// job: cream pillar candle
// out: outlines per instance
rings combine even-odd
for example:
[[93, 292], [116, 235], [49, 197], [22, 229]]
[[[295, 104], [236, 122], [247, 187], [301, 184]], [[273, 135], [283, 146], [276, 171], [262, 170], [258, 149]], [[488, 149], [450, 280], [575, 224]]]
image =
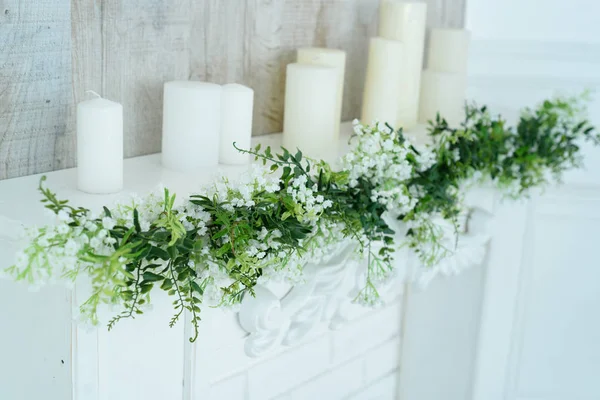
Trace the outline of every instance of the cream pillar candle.
[[78, 102], [77, 109], [77, 181], [78, 189], [88, 193], [101, 194], [114, 193], [120, 191], [123, 185], [123, 108], [121, 104], [101, 98]]
[[420, 81], [424, 51], [426, 14], [427, 7], [425, 2], [409, 2], [394, 0], [383, 0], [380, 7], [379, 36], [389, 39], [402, 42], [404, 46], [404, 61], [402, 70], [397, 71], [401, 76], [401, 89], [399, 101], [398, 126], [408, 129], [417, 124], [420, 88]]
[[330, 158], [337, 150], [337, 141], [335, 131], [337, 116], [338, 82], [338, 69], [331, 67], [293, 63], [287, 66], [285, 97], [283, 144], [289, 151], [294, 152], [298, 147], [305, 155], [315, 158]]
[[470, 41], [470, 32], [462, 29], [433, 29], [431, 32], [428, 53], [428, 69], [441, 72], [449, 72], [466, 74], [467, 70], [469, 45]]
[[425, 123], [436, 118], [436, 114], [439, 113], [441, 117], [445, 118], [451, 127], [458, 127], [460, 123], [464, 120], [464, 105], [466, 97], [466, 76], [462, 73], [439, 72], [430, 70], [423, 70], [420, 105], [420, 122]]
[[222, 87], [221, 125], [220, 138], [219, 162], [223, 164], [229, 164], [233, 165], [250, 163], [250, 156], [235, 149], [233, 143], [235, 142], [237, 147], [244, 149], [250, 149], [251, 145], [253, 105], [254, 92], [251, 88], [238, 84], [227, 84]]
[[362, 112], [362, 122], [366, 124], [370, 124], [375, 121], [386, 122], [392, 126], [396, 127], [400, 102], [401, 78], [402, 76], [400, 72], [404, 61], [403, 56], [403, 46], [401, 42], [375, 37], [370, 40], [367, 70], [364, 90]]
[[340, 126], [343, 102], [344, 82], [345, 73], [346, 53], [343, 51], [338, 49], [320, 48], [301, 48], [297, 50], [297, 63], [327, 66], [336, 68], [338, 72], [337, 104], [336, 115], [336, 123], [335, 132], [336, 138], [339, 137], [339, 130]]
[[165, 167], [181, 171], [193, 171], [203, 167], [209, 167], [218, 165], [219, 151], [219, 140], [221, 109], [221, 86], [210, 83], [191, 81], [174, 81], [165, 83], [164, 88], [162, 148], [162, 162]]

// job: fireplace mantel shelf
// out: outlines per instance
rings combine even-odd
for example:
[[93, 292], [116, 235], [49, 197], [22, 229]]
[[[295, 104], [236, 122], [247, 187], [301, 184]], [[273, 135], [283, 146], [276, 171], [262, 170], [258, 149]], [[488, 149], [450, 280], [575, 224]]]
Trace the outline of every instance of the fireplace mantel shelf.
[[[256, 296], [245, 299], [237, 313], [203, 307], [198, 343], [192, 345], [187, 341], [191, 328], [187, 321], [171, 329], [166, 326], [171, 312], [171, 299], [163, 293], [153, 294], [153, 310], [134, 320], [123, 321], [110, 333], [102, 326], [91, 330], [74, 322], [72, 329], [72, 385], [75, 399], [93, 399], [105, 387], [101, 377], [109, 371], [122, 369], [119, 354], [141, 354], [156, 341], [163, 343], [156, 356], [165, 365], [183, 365], [187, 394], [200, 393], [205, 389], [192, 382], [213, 382], [232, 372], [232, 365], [238, 363], [246, 368], [268, 355], [274, 355], [330, 330], [337, 330], [353, 319], [370, 314], [370, 310], [351, 303], [363, 279], [365, 263], [352, 258], [354, 247], [348, 243], [341, 243], [338, 251], [322, 264], [306, 266], [304, 282], [296, 285], [276, 284], [256, 287]], [[175, 172], [161, 167], [160, 153], [124, 160], [124, 191], [109, 195], [91, 195], [76, 190], [76, 168], [47, 173], [47, 185], [61, 198], [68, 199], [75, 205], [98, 210], [130, 195], [148, 193], [162, 185], [175, 192], [180, 200], [223, 175], [233, 179], [247, 170], [248, 166], [220, 166], [191, 173]], [[10, 263], [16, 249], [15, 239], [23, 225], [40, 225], [53, 222], [40, 203], [40, 194], [36, 191], [42, 174], [0, 181], [0, 258]], [[476, 189], [468, 193], [468, 205], [480, 212], [474, 224], [470, 223], [471, 235], [465, 235], [466, 251], [448, 262], [445, 268], [453, 270], [481, 262], [486, 250], [488, 221], [495, 206], [495, 191], [487, 189]], [[388, 304], [397, 304], [410, 270], [416, 265], [414, 258], [405, 250], [397, 259], [398, 279], [381, 289], [382, 298]], [[74, 292], [64, 289], [54, 289], [72, 308], [86, 299], [77, 286]], [[351, 130], [351, 123], [343, 123], [338, 156], [332, 153], [331, 162], [346, 150]], [[279, 148], [281, 140], [281, 134], [254, 137], [253, 143]], [[215, 342], [221, 343], [229, 357], [215, 359], [208, 364], [199, 359], [215, 352]], [[135, 368], [150, 369], [156, 362], [144, 366], [135, 363]], [[411, 132], [423, 132], [426, 126], [421, 126]], [[150, 329], [153, 337], [142, 335]]]

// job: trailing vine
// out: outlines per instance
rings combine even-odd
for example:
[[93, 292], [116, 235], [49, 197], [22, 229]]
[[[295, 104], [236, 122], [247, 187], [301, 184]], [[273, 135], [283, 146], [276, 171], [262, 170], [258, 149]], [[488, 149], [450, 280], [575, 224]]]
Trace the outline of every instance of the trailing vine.
[[356, 242], [358, 252], [369, 259], [364, 288], [355, 299], [360, 303], [374, 304], [379, 301], [378, 286], [394, 275], [393, 255], [400, 246], [408, 246], [419, 256], [424, 268], [432, 268], [456, 249], [461, 215], [466, 212], [462, 198], [466, 187], [476, 182], [489, 181], [513, 197], [526, 196], [531, 189], [559, 181], [565, 170], [581, 166], [580, 147], [582, 140], [600, 144], [600, 136], [586, 118], [580, 99], [545, 100], [538, 108], [524, 110], [516, 126], [511, 127], [500, 116], [492, 116], [486, 107], [467, 106], [464, 123], [453, 128], [440, 116], [429, 124], [430, 145], [417, 145], [405, 137], [402, 130], [380, 123], [368, 127], [355, 122], [350, 151], [341, 159], [341, 168], [337, 171], [323, 161], [308, 159], [299, 151], [274, 153], [271, 148], [237, 149], [255, 157], [260, 163], [237, 182], [221, 179], [180, 203], [167, 189], [141, 198], [135, 197], [96, 213], [61, 200], [40, 181], [41, 202], [57, 216], [57, 224], [28, 230], [29, 244], [18, 254], [16, 263], [6, 270], [16, 279], [36, 285], [57, 281], [75, 282], [83, 275], [88, 278], [91, 296], [80, 305], [81, 317], [95, 325], [100, 321], [99, 308], [104, 304], [119, 304], [124, 310], [108, 321], [109, 330], [121, 319], [133, 318], [143, 313], [152, 293], [159, 289], [174, 297], [174, 315], [169, 324], [174, 326], [187, 310], [194, 329], [191, 341], [197, 340], [201, 306], [235, 306], [246, 296], [252, 296], [256, 285], [272, 279], [282, 279], [292, 282], [302, 279], [303, 265], [327, 257], [344, 239]]

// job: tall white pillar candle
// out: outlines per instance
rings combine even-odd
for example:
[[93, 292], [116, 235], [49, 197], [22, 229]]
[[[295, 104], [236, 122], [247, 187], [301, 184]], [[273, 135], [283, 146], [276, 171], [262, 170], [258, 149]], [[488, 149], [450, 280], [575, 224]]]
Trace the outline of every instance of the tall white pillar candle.
[[430, 34], [430, 39], [428, 51], [428, 69], [441, 72], [449, 72], [462, 73], [466, 74], [467, 70], [469, 45], [470, 41], [470, 31], [461, 29], [433, 29]]
[[250, 156], [235, 149], [233, 143], [235, 142], [237, 147], [244, 149], [250, 149], [251, 145], [252, 126], [253, 104], [254, 92], [251, 88], [238, 84], [227, 84], [222, 87], [221, 127], [220, 136], [219, 163], [232, 165], [241, 164], [247, 164], [250, 160]]
[[451, 127], [458, 127], [460, 123], [464, 120], [464, 104], [466, 96], [466, 76], [462, 73], [441, 72], [429, 70], [423, 70], [420, 106], [420, 122], [425, 123], [431, 120], [435, 120], [437, 113], [446, 120]]
[[335, 132], [336, 138], [339, 137], [339, 131], [342, 113], [344, 86], [346, 55], [344, 51], [338, 49], [320, 48], [310, 47], [312, 48], [301, 48], [297, 50], [297, 63], [327, 66], [336, 68], [338, 72], [337, 105], [336, 116], [336, 122]]
[[221, 86], [210, 83], [190, 81], [173, 81], [165, 83], [164, 88], [162, 148], [162, 162], [165, 167], [180, 171], [194, 171], [200, 168], [218, 165], [219, 151], [219, 140], [221, 109]]
[[77, 103], [77, 181], [78, 189], [88, 193], [101, 194], [114, 193], [120, 191], [123, 185], [123, 108], [121, 104], [102, 98], [98, 98]]
[[305, 155], [315, 158], [328, 158], [334, 156], [337, 150], [337, 141], [335, 131], [337, 116], [338, 82], [338, 72], [336, 68], [331, 67], [293, 63], [287, 66], [284, 118], [283, 144], [289, 151], [294, 152], [298, 147]]
[[403, 64], [403, 46], [401, 42], [375, 37], [370, 40], [367, 70], [364, 90], [362, 112], [362, 122], [366, 124], [370, 124], [375, 121], [386, 122], [396, 129], [400, 101], [401, 79], [401, 68]]
[[423, 2], [408, 2], [396, 0], [383, 0], [380, 7], [379, 36], [389, 39], [402, 42], [404, 46], [404, 59], [403, 68], [397, 72], [401, 75], [401, 83], [400, 102], [398, 116], [398, 126], [408, 129], [417, 124], [420, 88], [420, 81], [424, 50], [427, 5]]

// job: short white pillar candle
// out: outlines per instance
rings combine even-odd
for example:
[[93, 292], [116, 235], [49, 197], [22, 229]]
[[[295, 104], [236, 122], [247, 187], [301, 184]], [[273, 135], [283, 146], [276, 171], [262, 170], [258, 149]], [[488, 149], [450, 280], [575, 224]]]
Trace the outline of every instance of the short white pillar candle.
[[337, 155], [337, 141], [335, 131], [337, 116], [338, 82], [338, 72], [336, 68], [331, 67], [293, 63], [287, 66], [287, 72], [285, 94], [283, 144], [290, 152], [294, 152], [298, 147], [305, 155], [315, 158], [327, 158]]
[[398, 72], [401, 76], [401, 83], [400, 102], [398, 116], [398, 126], [408, 129], [417, 124], [421, 74], [423, 63], [426, 23], [427, 4], [423, 2], [410, 2], [395, 0], [382, 0], [380, 7], [379, 36], [389, 39], [402, 42], [404, 46], [404, 63]]
[[464, 105], [466, 98], [466, 76], [462, 73], [441, 72], [429, 70], [424, 70], [422, 77], [420, 108], [420, 122], [424, 123], [435, 120], [437, 113], [446, 120], [451, 127], [458, 127], [464, 119]]
[[428, 69], [441, 72], [467, 73], [468, 56], [470, 39], [470, 31], [462, 29], [431, 29], [428, 53]]
[[403, 62], [403, 44], [398, 41], [390, 40], [379, 37], [370, 38], [368, 61], [363, 100], [361, 121], [366, 124], [370, 124], [375, 121], [385, 122], [395, 128], [397, 123], [401, 88], [401, 69]]
[[337, 105], [336, 116], [336, 123], [335, 132], [336, 138], [339, 137], [340, 124], [342, 117], [342, 112], [345, 74], [346, 54], [344, 51], [337, 49], [323, 48], [309, 47], [307, 48], [299, 48], [297, 51], [297, 63], [327, 66], [336, 68], [338, 72]]
[[219, 157], [219, 139], [221, 111], [221, 86], [216, 84], [193, 81], [171, 81], [164, 84], [162, 148], [162, 162], [165, 167], [184, 172], [195, 171], [201, 168], [217, 166]]
[[233, 145], [234, 141], [237, 147], [243, 149], [250, 149], [251, 145], [253, 105], [254, 92], [251, 88], [238, 84], [227, 84], [222, 87], [221, 129], [220, 136], [219, 162], [223, 164], [237, 165], [249, 163], [250, 159], [250, 155], [237, 151]]
[[77, 108], [77, 181], [78, 189], [84, 192], [96, 194], [105, 194], [119, 192], [123, 186], [123, 108], [121, 104], [102, 98], [96, 98], [78, 103]]

